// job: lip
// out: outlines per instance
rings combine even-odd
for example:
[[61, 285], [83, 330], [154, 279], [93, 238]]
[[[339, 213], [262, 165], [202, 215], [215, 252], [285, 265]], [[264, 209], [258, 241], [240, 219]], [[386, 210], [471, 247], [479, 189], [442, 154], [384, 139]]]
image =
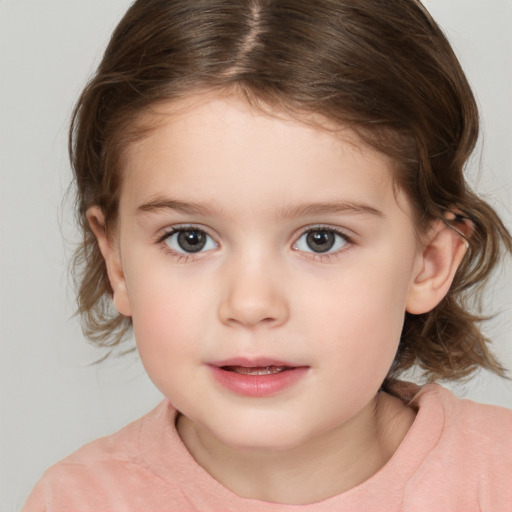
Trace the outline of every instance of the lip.
[[[249, 397], [267, 397], [274, 396], [293, 386], [306, 375], [309, 367], [288, 362], [264, 357], [250, 358], [239, 357], [208, 364], [211, 370], [214, 378], [221, 386], [236, 394]], [[234, 367], [236, 366], [251, 368], [284, 367], [287, 369], [274, 373], [270, 373], [261, 375], [238, 373], [226, 369], [226, 367]]]

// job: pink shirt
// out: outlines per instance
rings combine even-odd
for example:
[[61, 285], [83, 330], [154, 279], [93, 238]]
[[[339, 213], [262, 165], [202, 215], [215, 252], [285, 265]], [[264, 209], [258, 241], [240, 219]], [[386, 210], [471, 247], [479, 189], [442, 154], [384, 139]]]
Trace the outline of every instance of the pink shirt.
[[[395, 454], [381, 470], [364, 483], [342, 494], [311, 505], [298, 506], [273, 504], [239, 497], [220, 484], [196, 463], [181, 442], [174, 426], [176, 413], [165, 400], [148, 414], [111, 436], [92, 442], [49, 469], [35, 487], [22, 512], [141, 512], [186, 511], [289, 512], [378, 511], [435, 512], [512, 511], [512, 411], [456, 398], [452, 393], [437, 385], [428, 385], [421, 389], [414, 400], [418, 413], [415, 422]], [[410, 389], [402, 391], [406, 400], [412, 398]]]

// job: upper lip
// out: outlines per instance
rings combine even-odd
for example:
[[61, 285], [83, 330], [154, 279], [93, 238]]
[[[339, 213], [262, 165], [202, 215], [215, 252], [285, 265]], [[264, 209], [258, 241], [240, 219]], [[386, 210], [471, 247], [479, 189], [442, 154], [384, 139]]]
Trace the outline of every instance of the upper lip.
[[265, 357], [256, 357], [252, 358], [246, 357], [236, 357], [210, 363], [210, 365], [216, 367], [237, 366], [249, 368], [268, 367], [272, 366], [279, 367], [288, 367], [293, 368], [305, 365], [296, 364], [292, 362]]

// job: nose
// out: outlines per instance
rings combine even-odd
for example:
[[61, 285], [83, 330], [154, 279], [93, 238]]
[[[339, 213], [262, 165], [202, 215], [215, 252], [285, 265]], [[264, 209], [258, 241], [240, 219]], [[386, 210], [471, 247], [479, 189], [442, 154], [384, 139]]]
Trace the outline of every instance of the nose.
[[223, 280], [222, 295], [219, 303], [218, 314], [222, 323], [232, 326], [243, 326], [247, 328], [254, 328], [258, 326], [276, 327], [286, 323], [289, 317], [289, 304], [284, 290], [285, 284], [281, 274], [267, 261], [238, 264], [231, 262], [229, 269]]

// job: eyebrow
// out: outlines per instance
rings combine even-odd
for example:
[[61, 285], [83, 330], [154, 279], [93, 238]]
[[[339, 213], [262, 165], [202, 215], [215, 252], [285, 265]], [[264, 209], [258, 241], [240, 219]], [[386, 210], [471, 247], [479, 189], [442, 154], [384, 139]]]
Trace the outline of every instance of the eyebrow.
[[137, 213], [156, 213], [161, 211], [170, 210], [189, 215], [208, 216], [219, 214], [220, 210], [204, 203], [193, 203], [177, 200], [157, 197], [137, 207]]
[[333, 214], [343, 214], [368, 215], [380, 217], [384, 217], [383, 212], [369, 205], [357, 202], [345, 202], [325, 202], [305, 204], [304, 205], [288, 206], [279, 211], [278, 216], [280, 218], [289, 218], [300, 217], [310, 215]]
[[[277, 212], [277, 218], [285, 219], [301, 217], [310, 215], [335, 214], [369, 215], [379, 217], [384, 217], [383, 212], [367, 204], [356, 202], [338, 202], [324, 202], [285, 206]], [[167, 198], [157, 197], [137, 207], [137, 213], [155, 213], [168, 210], [174, 211], [188, 215], [207, 216], [221, 215], [221, 210], [211, 205], [203, 203], [193, 203]]]

